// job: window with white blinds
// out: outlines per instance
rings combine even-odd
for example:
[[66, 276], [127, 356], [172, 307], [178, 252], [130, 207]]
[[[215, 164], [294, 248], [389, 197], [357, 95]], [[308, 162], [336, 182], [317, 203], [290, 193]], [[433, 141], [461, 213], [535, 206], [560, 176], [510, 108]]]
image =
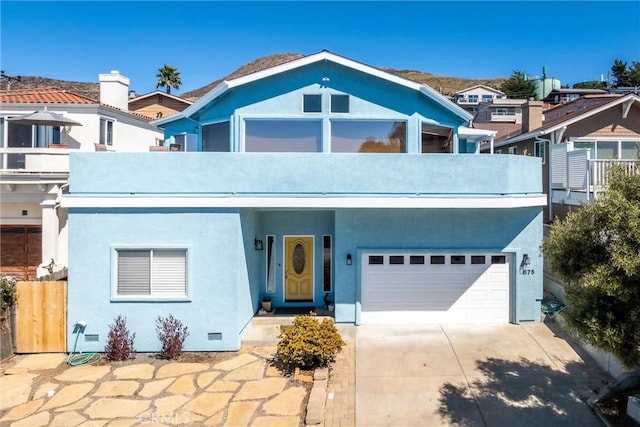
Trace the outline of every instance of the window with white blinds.
[[187, 292], [186, 282], [186, 250], [182, 249], [127, 250], [117, 250], [117, 296], [152, 296], [165, 297], [186, 296]]

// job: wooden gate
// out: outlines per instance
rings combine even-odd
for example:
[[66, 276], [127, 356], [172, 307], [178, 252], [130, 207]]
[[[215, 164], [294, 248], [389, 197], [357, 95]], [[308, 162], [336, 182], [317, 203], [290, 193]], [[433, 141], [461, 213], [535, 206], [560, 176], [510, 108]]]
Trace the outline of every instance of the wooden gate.
[[16, 353], [25, 353], [66, 352], [67, 348], [66, 336], [67, 298], [67, 281], [20, 281], [16, 283], [17, 295], [16, 320]]

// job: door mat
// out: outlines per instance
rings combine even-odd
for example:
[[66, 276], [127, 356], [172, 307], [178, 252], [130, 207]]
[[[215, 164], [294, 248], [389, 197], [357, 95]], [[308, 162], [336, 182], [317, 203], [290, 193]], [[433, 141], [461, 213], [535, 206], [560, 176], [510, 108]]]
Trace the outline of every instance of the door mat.
[[294, 315], [307, 315], [311, 311], [317, 311], [317, 307], [279, 307], [275, 309], [275, 314]]

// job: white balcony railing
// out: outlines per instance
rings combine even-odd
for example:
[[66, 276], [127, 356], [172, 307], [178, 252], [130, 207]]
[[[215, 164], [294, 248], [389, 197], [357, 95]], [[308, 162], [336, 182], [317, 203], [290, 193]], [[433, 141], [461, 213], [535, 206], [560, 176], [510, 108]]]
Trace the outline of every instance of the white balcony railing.
[[615, 165], [621, 166], [627, 174], [635, 174], [640, 172], [640, 169], [638, 169], [636, 160], [590, 160], [591, 182], [593, 191], [597, 192], [605, 190], [609, 183], [609, 170]]
[[69, 149], [65, 148], [0, 148], [0, 169], [5, 172], [10, 172], [19, 173], [23, 172], [28, 173], [45, 173], [58, 172], [69, 173]]
[[492, 112], [491, 115], [491, 121], [494, 122], [516, 122], [517, 118], [517, 114], [515, 113], [499, 112]]

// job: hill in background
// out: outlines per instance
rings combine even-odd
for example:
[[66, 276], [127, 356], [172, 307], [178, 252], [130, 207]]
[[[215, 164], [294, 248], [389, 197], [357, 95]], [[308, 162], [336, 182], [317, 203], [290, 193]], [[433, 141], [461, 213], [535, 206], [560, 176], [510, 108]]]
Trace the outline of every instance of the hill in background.
[[[378, 67], [383, 71], [424, 84], [445, 95], [450, 96], [457, 91], [469, 87], [480, 84], [496, 88], [497, 89], [506, 78], [478, 79], [469, 79], [436, 75], [425, 72], [413, 70], [397, 70], [392, 68]], [[11, 89], [22, 89], [42, 87], [58, 87], [94, 99], [99, 100], [99, 82], [81, 82], [58, 80], [35, 76], [21, 76], [20, 81], [0, 79], [0, 89], [6, 90], [9, 83]], [[304, 57], [304, 54], [275, 54], [260, 58], [244, 65], [225, 77], [214, 81], [200, 88], [176, 95], [184, 98], [194, 100], [201, 97], [223, 81], [237, 78]], [[182, 75], [183, 81], [187, 80], [188, 76]], [[135, 91], [135, 84], [130, 88]]]

